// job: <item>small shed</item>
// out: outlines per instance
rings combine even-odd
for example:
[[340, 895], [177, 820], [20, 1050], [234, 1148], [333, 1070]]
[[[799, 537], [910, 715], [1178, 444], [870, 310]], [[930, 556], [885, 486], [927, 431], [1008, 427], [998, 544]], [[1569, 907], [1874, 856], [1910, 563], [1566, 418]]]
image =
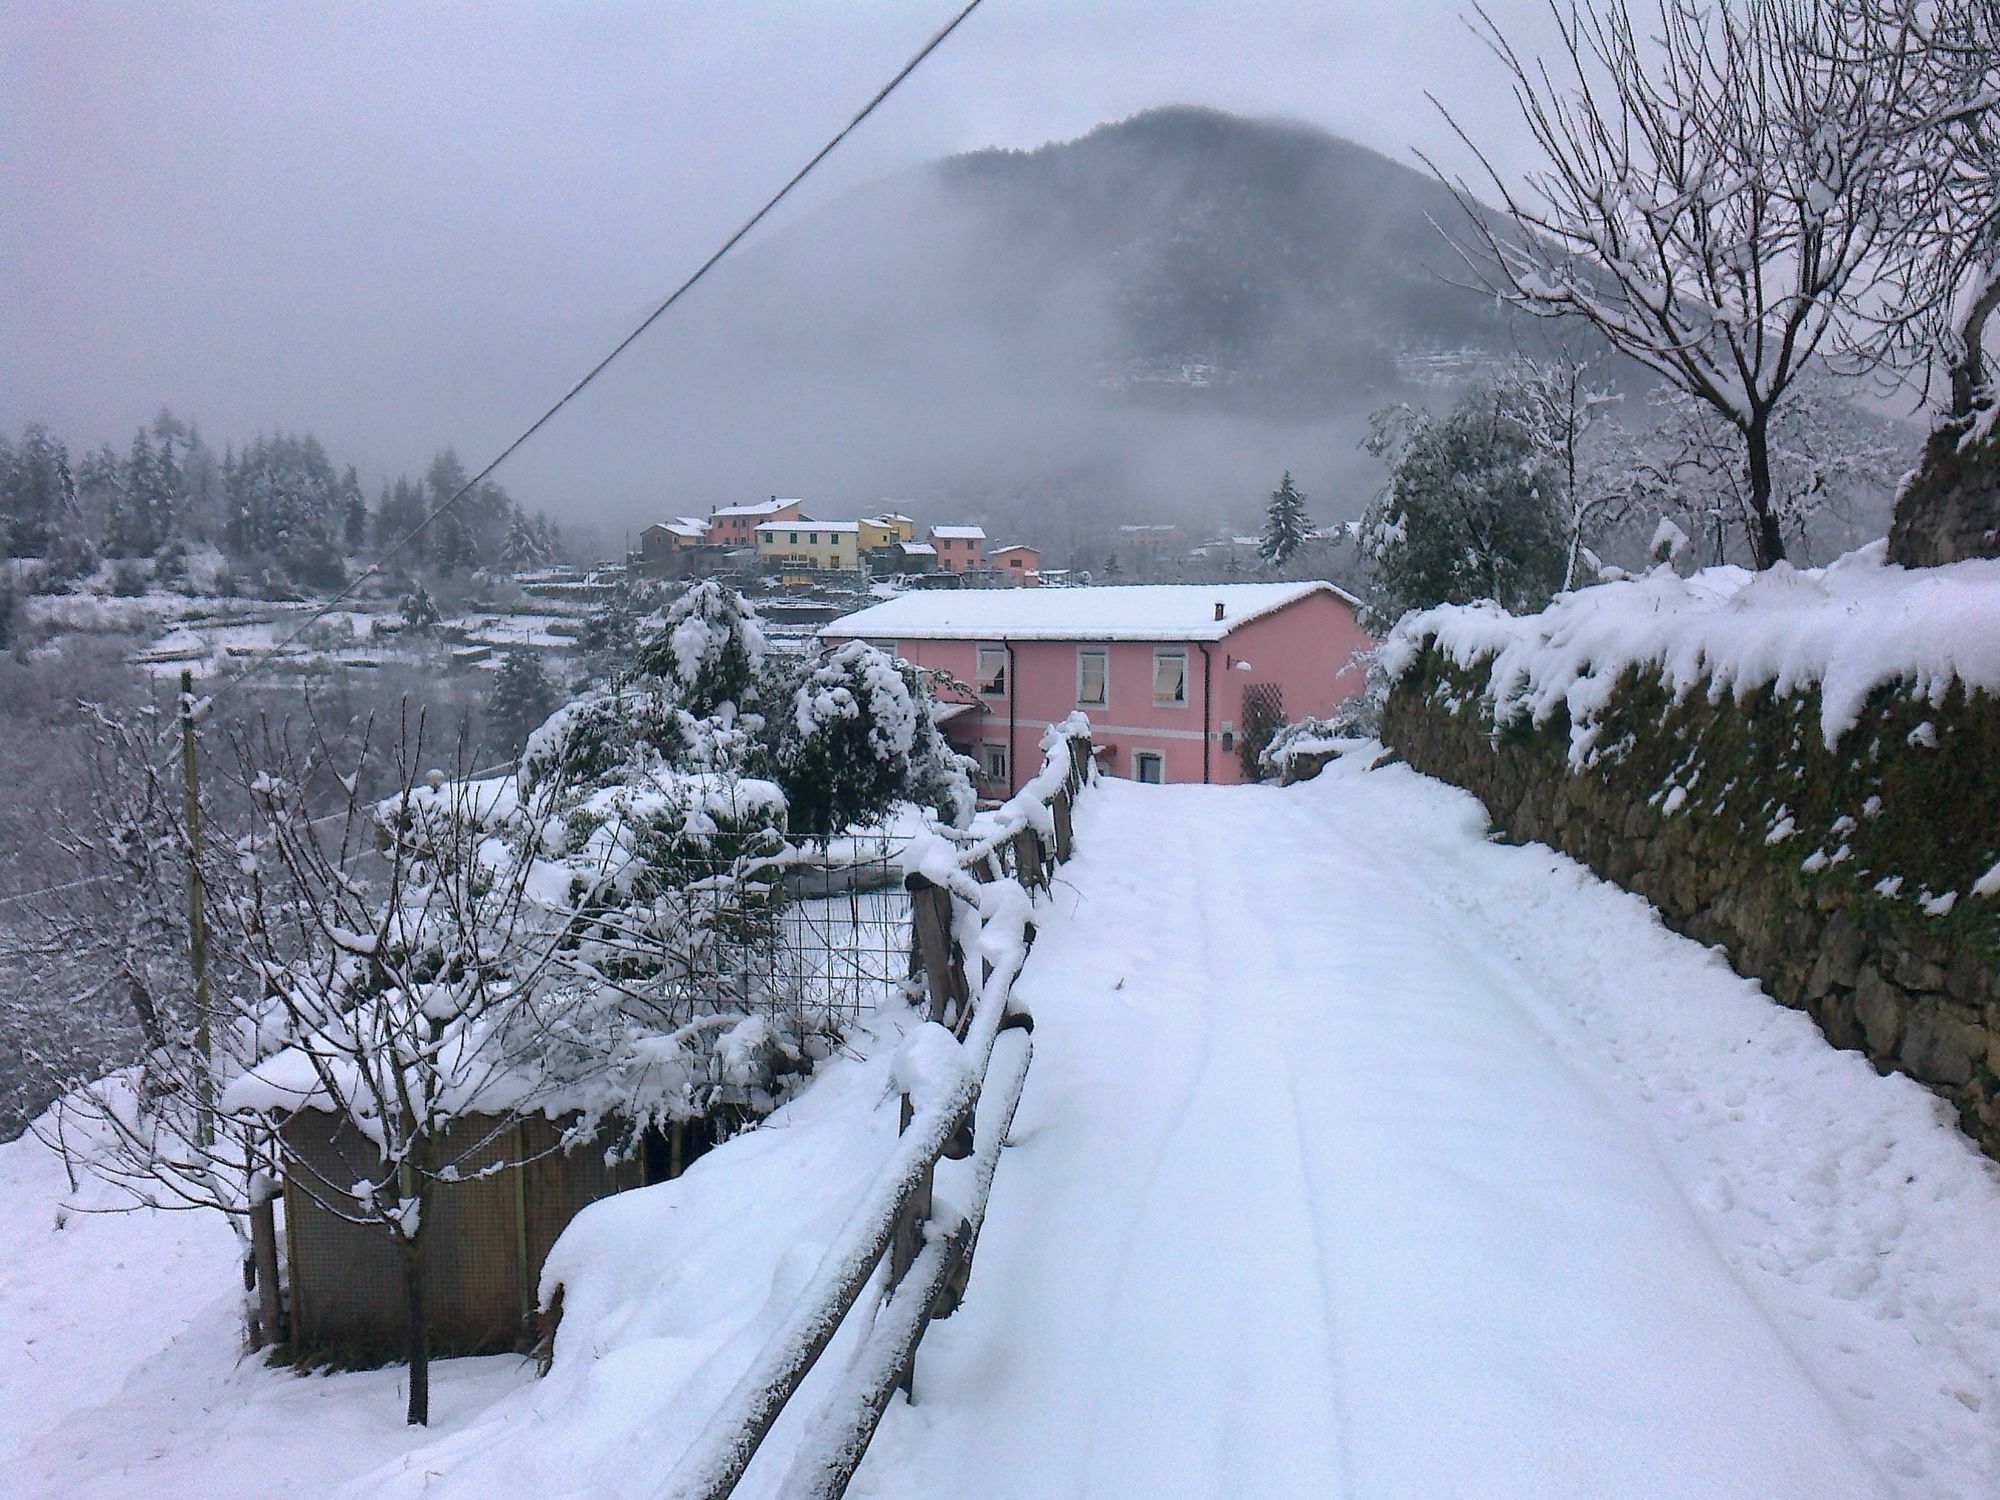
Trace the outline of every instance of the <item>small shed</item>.
[[[421, 1238], [430, 1351], [435, 1358], [530, 1350], [535, 1344], [536, 1291], [547, 1255], [568, 1222], [587, 1204], [628, 1188], [667, 1179], [709, 1143], [710, 1131], [692, 1123], [684, 1152], [653, 1135], [630, 1160], [607, 1161], [602, 1141], [561, 1149], [560, 1141], [575, 1119], [551, 1120], [536, 1116], [517, 1122], [475, 1114], [454, 1122], [442, 1145], [464, 1179], [435, 1192]], [[375, 1146], [345, 1116], [308, 1109], [291, 1114], [281, 1127], [290, 1166], [283, 1187], [290, 1309], [289, 1340], [294, 1351], [360, 1367], [402, 1358], [408, 1325], [398, 1245], [381, 1227], [353, 1222], [323, 1207], [320, 1199], [346, 1194], [355, 1182], [378, 1177], [383, 1169]]]

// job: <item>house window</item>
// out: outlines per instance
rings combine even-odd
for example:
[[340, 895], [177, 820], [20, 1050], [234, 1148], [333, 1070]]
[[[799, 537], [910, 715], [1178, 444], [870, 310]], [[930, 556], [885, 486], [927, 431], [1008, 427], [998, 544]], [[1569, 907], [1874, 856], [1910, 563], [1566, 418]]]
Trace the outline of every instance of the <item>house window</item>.
[[800, 534], [792, 531], [789, 535], [789, 543], [792, 545], [798, 545], [800, 538]]
[[1024, 567], [1024, 562], [1022, 558], [1018, 557], [1009, 558], [1009, 566], [1018, 569]]
[[984, 779], [992, 783], [1005, 783], [1009, 776], [1008, 746], [998, 743], [983, 743], [981, 749], [981, 762]]
[[1003, 647], [980, 646], [977, 652], [977, 691], [981, 696], [998, 697], [1005, 696], [1007, 692], [1007, 654]]
[[1187, 703], [1187, 653], [1183, 651], [1156, 651], [1154, 662], [1153, 699], [1156, 706], [1183, 705]]
[[1108, 677], [1108, 656], [1105, 650], [1079, 650], [1077, 658], [1077, 703], [1082, 706], [1104, 706], [1107, 701]]
[[1133, 761], [1134, 771], [1134, 779], [1142, 783], [1159, 784], [1163, 782], [1164, 757], [1156, 752], [1135, 752]]

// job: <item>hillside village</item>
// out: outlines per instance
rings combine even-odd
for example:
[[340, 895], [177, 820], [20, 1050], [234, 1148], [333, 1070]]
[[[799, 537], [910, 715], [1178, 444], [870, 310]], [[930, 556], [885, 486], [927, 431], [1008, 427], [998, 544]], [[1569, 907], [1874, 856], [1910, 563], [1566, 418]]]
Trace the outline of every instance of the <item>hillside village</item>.
[[[73, 312], [93, 274], [129, 285], [109, 351], [88, 318], [19, 344], [32, 414], [0, 436], [0, 1493], [30, 1497], [749, 1500], [1296, 1500], [1976, 1500], [2000, 1489], [2000, 374], [2000, 14], [1989, 0], [1618, 0], [1475, 7], [1463, 39], [1424, 10], [1368, 28], [1275, 0], [1229, 9], [956, 11], [924, 39], [883, 11], [591, 14], [505, 2], [472, 16], [383, 9], [367, 32], [205, 0], [180, 28], [83, 0], [66, 16], [0, 12], [0, 78], [33, 85], [23, 198], [36, 303]], [[1050, 139], [1049, 58], [1081, 108], [1214, 73], [1258, 100], [1339, 77], [1351, 113], [1444, 116], [1423, 172], [1309, 124], [1170, 105]], [[163, 407], [120, 449], [78, 435], [155, 406], [164, 345], [229, 417], [326, 423], [217, 438]], [[160, 138], [200, 140], [202, 167], [128, 239], [111, 234]], [[891, 128], [925, 165], [787, 195]], [[688, 265], [616, 334], [595, 322], [689, 235]], [[227, 359], [166, 315], [184, 298], [224, 325]], [[392, 244], [396, 275], [347, 241], [333, 203]], [[254, 355], [266, 323], [294, 328], [280, 381]], [[450, 317], [401, 286], [437, 274]]]

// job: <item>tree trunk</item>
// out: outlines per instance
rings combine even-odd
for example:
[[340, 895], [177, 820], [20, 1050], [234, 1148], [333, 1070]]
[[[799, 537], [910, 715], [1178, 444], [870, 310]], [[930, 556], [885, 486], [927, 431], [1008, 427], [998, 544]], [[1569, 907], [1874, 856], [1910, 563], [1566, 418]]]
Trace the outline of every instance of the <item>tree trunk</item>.
[[1961, 334], [1961, 350], [1949, 373], [1951, 408], [1928, 439], [1916, 471], [1897, 497], [1888, 544], [1889, 560], [1907, 567], [1937, 566], [1964, 559], [2000, 556], [2000, 433], [1968, 444], [1965, 438], [1980, 415], [1980, 402], [1986, 395], [1983, 343], [1984, 326], [2000, 309], [2000, 275], [1994, 276], [1970, 310]]
[[428, 1340], [420, 1237], [408, 1237], [401, 1241], [402, 1267], [406, 1306], [406, 1352], [409, 1374], [407, 1425], [428, 1425]]
[[1754, 569], [1762, 571], [1785, 559], [1786, 549], [1778, 519], [1772, 505], [1774, 486], [1770, 465], [1769, 436], [1766, 421], [1758, 420], [1746, 432], [1746, 469], [1750, 515], [1748, 529]]

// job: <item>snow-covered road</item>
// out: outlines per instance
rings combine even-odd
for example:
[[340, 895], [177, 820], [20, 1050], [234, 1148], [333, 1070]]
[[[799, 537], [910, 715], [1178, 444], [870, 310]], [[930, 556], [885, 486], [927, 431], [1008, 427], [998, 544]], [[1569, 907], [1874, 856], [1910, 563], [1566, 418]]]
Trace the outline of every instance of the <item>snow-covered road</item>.
[[[1877, 1078], [1621, 896], [1544, 850], [1488, 846], [1471, 800], [1402, 770], [1350, 771], [1298, 789], [1101, 786], [1086, 801], [1080, 848], [1021, 983], [1037, 1017], [1037, 1063], [997, 1184], [967, 1306], [921, 1349], [917, 1405], [891, 1409], [856, 1491], [887, 1496], [1845, 1497], [1995, 1493], [1994, 1301], [1980, 1294], [1976, 1247], [1954, 1268], [1927, 1251], [1895, 1261], [1905, 1206], [1954, 1198], [1991, 1220], [1994, 1180], [1912, 1084]], [[1900, 1269], [1917, 1279], [1871, 1298]], [[1829, 1110], [1859, 1127], [1829, 1135]]]

